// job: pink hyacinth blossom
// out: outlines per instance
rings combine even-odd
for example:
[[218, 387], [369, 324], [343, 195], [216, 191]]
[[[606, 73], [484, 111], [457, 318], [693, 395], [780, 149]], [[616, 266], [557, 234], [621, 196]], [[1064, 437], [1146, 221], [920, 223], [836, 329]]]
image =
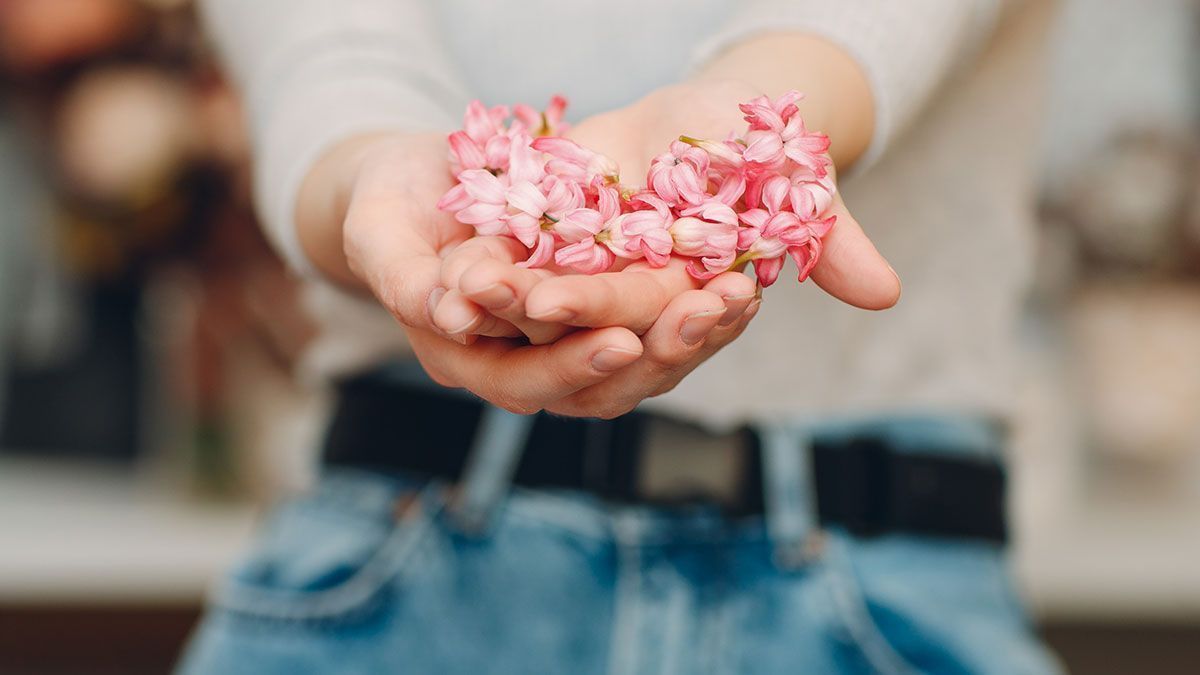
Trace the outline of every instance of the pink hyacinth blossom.
[[788, 246], [781, 238], [784, 233], [793, 228], [802, 226], [799, 218], [788, 212], [770, 214], [766, 209], [752, 209], [740, 215], [745, 226], [740, 228], [738, 248], [744, 250], [739, 259], [753, 262], [759, 283], [765, 287], [772, 285], [776, 280], [782, 265], [782, 257], [787, 251]]
[[709, 154], [702, 149], [677, 140], [672, 143], [669, 151], [654, 158], [649, 169], [647, 179], [648, 186], [662, 199], [671, 205], [678, 205], [685, 202], [691, 204], [700, 203], [707, 195], [707, 189], [709, 165]]
[[680, 255], [696, 258], [688, 268], [696, 278], [706, 278], [727, 270], [732, 266], [737, 254], [737, 226], [724, 223], [705, 220], [688, 215], [675, 220], [669, 231], [674, 242], [674, 252]]
[[739, 106], [751, 128], [745, 137], [746, 147], [745, 157], [748, 161], [775, 167], [779, 166], [784, 158], [810, 169], [821, 178], [828, 172], [829, 163], [826, 154], [829, 148], [829, 138], [823, 134], [808, 132], [796, 104], [804, 97], [796, 91], [789, 91], [773, 101], [763, 95]]
[[542, 267], [553, 258], [555, 244], [554, 227], [565, 214], [582, 206], [584, 202], [583, 190], [577, 184], [559, 180], [552, 176], [547, 176], [540, 187], [528, 182], [514, 183], [506, 195], [509, 211], [507, 225], [512, 235], [533, 251], [525, 264], [530, 267]]
[[451, 196], [452, 190], [443, 198], [447, 203], [447, 207], [462, 206], [455, 212], [455, 218], [460, 222], [474, 226], [478, 235], [493, 236], [507, 233], [508, 228], [505, 221], [508, 208], [507, 193], [509, 188], [505, 182], [488, 171], [480, 169], [462, 171], [458, 178], [466, 196], [459, 195]]
[[549, 172], [562, 178], [588, 184], [598, 177], [609, 183], [617, 183], [619, 174], [619, 167], [613, 159], [588, 149], [568, 139], [560, 137], [540, 137], [532, 141], [532, 148], [551, 156], [546, 165]]
[[509, 116], [509, 110], [507, 106], [495, 106], [489, 109], [481, 101], [475, 100], [468, 104], [464, 118], [464, 126], [463, 130], [468, 137], [481, 147], [485, 146], [489, 139], [498, 135], [502, 135], [507, 131], [506, 122]]
[[555, 95], [551, 99], [545, 110], [540, 112], [527, 105], [520, 105], [514, 106], [513, 113], [515, 118], [535, 137], [550, 137], [563, 135], [570, 129], [570, 125], [564, 121], [564, 115], [567, 104], [566, 98], [560, 95]]
[[800, 269], [799, 278], [801, 282], [808, 277], [821, 252], [821, 240], [832, 228], [837, 220], [835, 215], [822, 220], [806, 221], [790, 210], [783, 210], [783, 205], [790, 189], [790, 181], [782, 176], [774, 176], [763, 183], [762, 194], [763, 208], [750, 209], [739, 215], [744, 226], [739, 231], [738, 249], [744, 251], [739, 258], [753, 262], [760, 283], [765, 287], [774, 283], [781, 268], [781, 262], [777, 262], [785, 253], [792, 256]]
[[809, 276], [822, 253], [823, 239], [837, 222], [829, 213], [836, 198], [826, 135], [808, 132], [799, 113], [800, 93], [789, 92], [773, 100], [762, 95], [739, 106], [749, 127], [719, 142], [682, 136], [650, 163], [644, 187], [619, 184], [619, 167], [610, 159], [563, 137], [566, 100], [555, 96], [543, 112], [522, 106], [489, 108], [476, 101], [468, 106], [462, 130], [449, 135], [449, 165], [458, 182], [439, 199], [438, 206], [481, 234], [514, 236], [531, 251], [523, 266], [538, 267], [555, 262], [561, 267], [590, 275], [610, 269], [617, 258], [644, 259], [652, 266], [665, 266], [674, 254], [688, 259], [688, 272], [702, 280], [751, 263], [762, 286], [776, 282], [786, 256], [796, 261], [801, 282]]
[[685, 256], [700, 259], [689, 266], [689, 271], [698, 278], [705, 279], [731, 268], [737, 254], [738, 230], [738, 216], [731, 207], [714, 197], [710, 197], [702, 203], [682, 211], [683, 217], [676, 219], [669, 228], [675, 253]]
[[784, 134], [786, 156], [794, 162], [803, 167], [810, 169], [819, 177], [825, 177], [832, 163], [828, 155], [830, 140], [825, 134], [807, 131], [801, 117], [797, 115], [793, 119], [797, 130], [793, 135]]
[[526, 132], [518, 130], [513, 134], [509, 150], [507, 173], [508, 179], [514, 184], [529, 182], [537, 184], [542, 182], [547, 176], [547, 167], [542, 153], [531, 147], [531, 139]]
[[598, 179], [593, 186], [596, 192], [596, 208], [580, 208], [567, 213], [555, 226], [555, 232], [566, 245], [555, 252], [555, 262], [559, 265], [588, 275], [605, 271], [611, 267], [617, 256], [634, 257], [624, 248], [627, 244], [620, 222], [621, 206], [618, 192], [614, 187], [603, 185]]
[[717, 192], [712, 198], [733, 208], [741, 197], [742, 198], [746, 191], [747, 187], [747, 181], [745, 176], [740, 173], [731, 173], [721, 180]]
[[698, 148], [706, 152], [709, 156], [711, 165], [719, 171], [740, 170], [744, 168], [746, 161], [743, 155], [745, 146], [734, 139], [729, 139], [725, 141], [717, 141], [695, 138], [687, 136], [680, 136], [679, 141]]
[[474, 199], [468, 194], [465, 185], [459, 182], [447, 191], [439, 200], [436, 205], [439, 210], [451, 212], [456, 212], [464, 209], [474, 203]]
[[742, 155], [745, 161], [760, 165], [765, 168], [773, 170], [781, 167], [787, 158], [784, 140], [780, 133], [770, 130], [751, 130], [746, 135], [744, 139], [746, 147]]
[[449, 135], [448, 139], [451, 153], [450, 160], [453, 173], [457, 174], [464, 170], [483, 169], [488, 167], [486, 152], [470, 138], [465, 131], [457, 131]]
[[803, 228], [794, 229], [781, 237], [784, 242], [788, 244], [788, 253], [795, 262], [799, 270], [798, 281], [803, 282], [809, 277], [819, 258], [823, 248], [823, 239], [832, 229], [836, 223], [836, 216], [830, 216], [822, 220], [805, 222]]
[[624, 235], [627, 239], [626, 250], [631, 253], [640, 254], [651, 266], [662, 267], [668, 263], [674, 244], [669, 229], [674, 220], [670, 207], [662, 200], [652, 193], [639, 193], [630, 200], [640, 209], [620, 216], [620, 226]]
[[793, 171], [790, 177], [789, 200], [792, 210], [803, 219], [809, 220], [818, 218], [832, 207], [836, 191], [836, 186], [831, 175], [827, 174], [819, 178], [811, 169], [805, 167], [801, 167]]
[[764, 95], [755, 98], [748, 102], [738, 105], [751, 130], [772, 130], [781, 131], [790, 120], [798, 111], [798, 104], [805, 96], [799, 92], [791, 90], [773, 101]]
[[609, 248], [599, 243], [593, 237], [575, 243], [566, 245], [555, 252], [554, 259], [558, 265], [585, 274], [597, 274], [609, 270], [615, 260], [615, 255]]

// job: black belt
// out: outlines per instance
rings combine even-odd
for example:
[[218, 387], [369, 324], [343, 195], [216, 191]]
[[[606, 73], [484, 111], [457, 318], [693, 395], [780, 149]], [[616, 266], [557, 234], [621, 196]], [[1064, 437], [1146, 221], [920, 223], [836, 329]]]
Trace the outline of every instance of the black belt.
[[[865, 435], [841, 442], [814, 441], [811, 449], [819, 519], [863, 537], [895, 532], [1006, 541], [1004, 506], [1005, 472], [998, 462], [982, 458], [892, 450], [887, 438]], [[343, 382], [323, 452], [325, 465], [422, 475], [455, 481], [460, 477], [484, 410], [484, 403], [461, 392], [364, 376]], [[521, 486], [583, 490], [616, 502], [646, 502], [637, 490], [639, 457], [652, 414], [636, 412], [609, 421], [536, 415], [513, 480]], [[763, 512], [759, 439], [752, 427], [741, 430], [746, 460], [735, 503], [726, 505], [735, 515]]]

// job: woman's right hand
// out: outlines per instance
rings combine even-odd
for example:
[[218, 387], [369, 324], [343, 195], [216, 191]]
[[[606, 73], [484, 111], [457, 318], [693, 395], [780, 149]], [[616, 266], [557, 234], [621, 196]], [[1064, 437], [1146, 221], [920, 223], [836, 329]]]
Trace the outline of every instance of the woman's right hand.
[[[552, 409], [576, 392], [607, 380], [614, 372], [641, 358], [643, 343], [632, 331], [618, 326], [575, 331], [549, 344], [535, 345], [513, 337], [452, 337], [435, 326], [431, 318], [444, 292], [441, 279], [444, 255], [472, 236], [472, 230], [436, 208], [437, 201], [450, 186], [444, 134], [401, 135], [379, 134], [350, 139], [327, 153], [313, 168], [302, 187], [297, 204], [297, 224], [300, 241], [312, 263], [329, 278], [346, 286], [369, 291], [400, 322], [419, 361], [432, 378], [445, 386], [465, 388], [497, 406], [522, 414]], [[491, 333], [518, 336], [516, 329], [496, 324]]]

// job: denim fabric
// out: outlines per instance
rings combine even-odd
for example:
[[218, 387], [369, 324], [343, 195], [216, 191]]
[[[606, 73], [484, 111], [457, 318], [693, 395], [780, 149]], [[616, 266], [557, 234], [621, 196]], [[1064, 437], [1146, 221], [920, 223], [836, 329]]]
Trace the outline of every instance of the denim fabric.
[[809, 563], [793, 570], [778, 566], [763, 518], [730, 519], [704, 507], [669, 510], [608, 505], [578, 493], [513, 490], [497, 506], [486, 532], [464, 534], [445, 502], [448, 490], [403, 478], [341, 470], [328, 473], [313, 492], [280, 507], [266, 523], [257, 546], [216, 592], [210, 610], [179, 668], [184, 675], [344, 673], [757, 673], [1055, 673], [1057, 667], [1031, 634], [1009, 584], [1001, 548], [987, 543], [899, 536], [859, 539], [837, 530], [822, 531]]

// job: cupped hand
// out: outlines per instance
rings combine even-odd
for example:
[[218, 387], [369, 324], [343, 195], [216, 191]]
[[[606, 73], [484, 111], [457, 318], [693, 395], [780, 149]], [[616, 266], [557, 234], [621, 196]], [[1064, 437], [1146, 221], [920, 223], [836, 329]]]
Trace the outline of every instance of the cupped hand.
[[[645, 356], [604, 383], [584, 389], [556, 405], [555, 410], [567, 414], [606, 415], [631, 409], [639, 400], [665, 392], [706, 359], [740, 335], [759, 307], [759, 300], [752, 281], [733, 271], [703, 283], [691, 277], [680, 258], [659, 269], [638, 261], [616, 271], [595, 275], [563, 274], [550, 269], [530, 270], [515, 265], [528, 254], [519, 243], [504, 237], [479, 237], [454, 250], [444, 262], [441, 281], [449, 290], [435, 316], [438, 327], [452, 334], [503, 335], [516, 328], [536, 343], [550, 342], [579, 328], [622, 326], [643, 338]], [[659, 91], [633, 106], [587, 119], [569, 133], [574, 140], [618, 160], [625, 183], [642, 182], [650, 160], [682, 132], [699, 137], [721, 138], [741, 122], [736, 103], [757, 93], [737, 83], [706, 83], [702, 85], [682, 85]], [[867, 309], [884, 309], [896, 303], [901, 289], [898, 278], [861, 229], [838, 194], [831, 209], [839, 224], [825, 240], [825, 252], [812, 277], [823, 290], [851, 305]], [[683, 340], [684, 325], [690, 326], [691, 340]], [[693, 336], [707, 326], [702, 340]]]
[[[333, 166], [354, 167], [351, 172], [322, 168], [308, 178], [310, 194], [319, 194], [321, 176], [336, 176], [346, 181], [344, 219], [337, 231], [343, 251], [341, 278], [363, 284], [402, 325], [417, 357], [430, 376], [445, 386], [465, 388], [497, 406], [523, 414], [554, 407], [578, 392], [607, 380], [613, 373], [642, 357], [643, 343], [632, 331], [618, 326], [578, 330], [550, 344], [538, 345], [506, 337], [486, 337], [474, 340], [452, 339], [432, 321], [445, 294], [442, 282], [445, 255], [463, 244], [473, 232], [435, 208], [439, 197], [451, 186], [447, 172], [436, 169], [446, 164], [445, 137], [439, 136], [385, 136], [357, 139], [340, 154], [336, 149], [328, 160]], [[301, 229], [302, 240], [314, 261], [328, 232]], [[497, 321], [493, 333], [515, 336], [517, 330]], [[326, 265], [324, 271], [338, 279], [338, 268]]]

